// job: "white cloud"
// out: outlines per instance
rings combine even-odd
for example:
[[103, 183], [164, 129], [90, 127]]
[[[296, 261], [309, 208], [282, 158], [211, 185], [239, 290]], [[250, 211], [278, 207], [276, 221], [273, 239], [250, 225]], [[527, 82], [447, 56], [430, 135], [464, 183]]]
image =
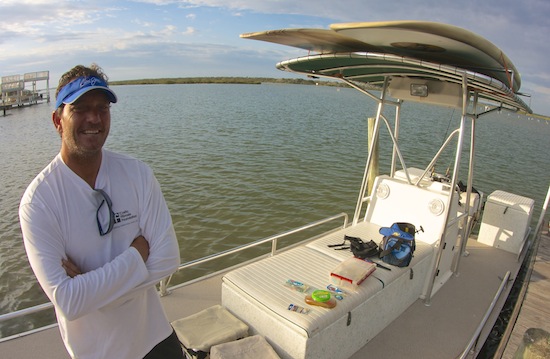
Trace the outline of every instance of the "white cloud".
[[144, 21], [140, 19], [136, 19], [132, 21], [132, 22], [141, 27], [149, 27], [147, 28], [153, 27], [154, 23], [153, 22], [145, 21]]
[[168, 37], [176, 33], [177, 27], [173, 25], [166, 25], [164, 28], [159, 31], [152, 31], [151, 34], [152, 36], [159, 37]]
[[[203, 59], [208, 57], [210, 61], [196, 62], [196, 66], [216, 67], [215, 71], [234, 70], [241, 64], [243, 73], [252, 68], [253, 53], [268, 73], [272, 71], [274, 63], [300, 52], [291, 48], [259, 42], [245, 42], [238, 38], [239, 33], [289, 27], [314, 27], [327, 28], [330, 23], [364, 21], [379, 21], [397, 19], [409, 19], [445, 22], [468, 29], [485, 37], [502, 49], [513, 61], [522, 74], [523, 90], [537, 93], [533, 98], [533, 107], [544, 105], [546, 113], [550, 113], [550, 73], [546, 66], [547, 56], [550, 52], [550, 43], [546, 38], [550, 32], [550, 2], [543, 0], [488, 0], [481, 2], [468, 2], [452, 0], [425, 0], [418, 2], [399, 0], [381, 2], [372, 0], [298, 0], [146, 0], [120, 3], [103, 0], [96, 1], [40, 0], [1, 0], [0, 7], [2, 15], [0, 45], [0, 76], [7, 73], [34, 71], [37, 61], [53, 68], [60, 64], [88, 58], [100, 53], [106, 63], [122, 57], [136, 57], [135, 67], [159, 63], [158, 53], [184, 52], [187, 60], [192, 62], [192, 56]], [[215, 61], [208, 51], [226, 44], [233, 46], [234, 52], [248, 57], [249, 61], [245, 67], [237, 59], [234, 66], [223, 60]], [[192, 41], [193, 51], [187, 52]], [[150, 52], [147, 48], [155, 48], [157, 52]]]
[[184, 35], [191, 35], [195, 33], [196, 32], [195, 28], [191, 27], [187, 27], [185, 31], [181, 33]]

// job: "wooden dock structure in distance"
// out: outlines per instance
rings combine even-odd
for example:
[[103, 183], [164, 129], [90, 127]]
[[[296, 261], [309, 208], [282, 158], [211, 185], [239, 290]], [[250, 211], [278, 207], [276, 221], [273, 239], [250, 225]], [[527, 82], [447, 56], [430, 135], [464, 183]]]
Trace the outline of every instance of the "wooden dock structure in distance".
[[550, 358], [550, 307], [549, 303], [550, 295], [550, 236], [548, 222], [545, 222], [542, 228], [541, 235], [533, 265], [531, 275], [525, 279], [529, 281], [523, 302], [507, 343], [503, 348], [502, 356], [497, 356], [502, 359], [529, 358]]
[[[28, 106], [42, 102], [50, 102], [49, 83], [49, 71], [40, 71], [38, 72], [32, 72], [19, 75], [3, 76], [1, 79], [0, 108], [4, 116], [6, 115], [6, 110], [16, 107]], [[39, 86], [39, 82], [45, 82], [45, 86]], [[30, 84], [30, 88], [27, 88], [27, 84]]]

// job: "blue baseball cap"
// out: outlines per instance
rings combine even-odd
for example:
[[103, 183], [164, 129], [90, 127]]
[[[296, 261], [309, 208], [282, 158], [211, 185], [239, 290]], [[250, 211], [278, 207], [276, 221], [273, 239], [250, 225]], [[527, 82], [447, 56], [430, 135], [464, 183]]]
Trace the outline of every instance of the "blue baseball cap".
[[117, 98], [115, 94], [108, 86], [104, 80], [95, 76], [88, 76], [86, 77], [80, 77], [65, 85], [59, 92], [56, 99], [55, 109], [57, 109], [63, 104], [71, 104], [84, 94], [92, 90], [99, 89], [104, 91], [112, 104], [117, 102]]

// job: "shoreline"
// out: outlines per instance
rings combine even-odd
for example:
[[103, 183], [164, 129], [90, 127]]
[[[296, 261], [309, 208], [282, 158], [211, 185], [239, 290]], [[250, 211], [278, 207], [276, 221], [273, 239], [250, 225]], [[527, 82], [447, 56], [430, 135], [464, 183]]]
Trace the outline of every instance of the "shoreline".
[[347, 85], [339, 82], [327, 81], [322, 81], [310, 79], [292, 78], [277, 78], [255, 77], [179, 77], [177, 78], [158, 78], [142, 79], [115, 81], [110, 81], [109, 84], [114, 86], [121, 85], [142, 85], [165, 84], [257, 84], [259, 85], [263, 83], [288, 84], [315, 85], [342, 87], [348, 87]]
[[[130, 85], [139, 85], [180, 84], [252, 84], [259, 85], [263, 83], [286, 84], [312, 85], [338, 87], [350, 87], [344, 83], [324, 80], [314, 79], [288, 78], [247, 77], [178, 77], [176, 78], [160, 78], [138, 79], [130, 80], [110, 81], [109, 84], [113, 86]], [[543, 120], [550, 121], [550, 116], [533, 113], [529, 114], [521, 111], [520, 114]]]

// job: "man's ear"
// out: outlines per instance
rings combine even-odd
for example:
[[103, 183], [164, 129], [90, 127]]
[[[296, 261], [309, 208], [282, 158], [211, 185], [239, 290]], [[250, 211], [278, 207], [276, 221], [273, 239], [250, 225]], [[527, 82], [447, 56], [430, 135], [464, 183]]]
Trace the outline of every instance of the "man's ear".
[[54, 110], [52, 114], [52, 120], [53, 124], [57, 131], [60, 135], [62, 134], [62, 130], [61, 117], [59, 116], [59, 112], [58, 110]]

